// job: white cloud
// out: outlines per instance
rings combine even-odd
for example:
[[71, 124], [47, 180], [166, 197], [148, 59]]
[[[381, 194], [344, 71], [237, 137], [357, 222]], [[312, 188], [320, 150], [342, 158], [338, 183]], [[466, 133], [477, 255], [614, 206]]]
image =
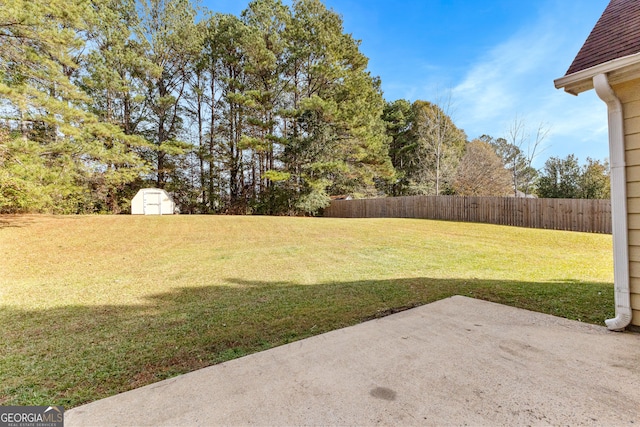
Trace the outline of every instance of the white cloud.
[[556, 156], [563, 157], [574, 152], [582, 162], [588, 157], [603, 158], [608, 155], [607, 140], [606, 107], [594, 94], [588, 93], [576, 98], [556, 89], [553, 84], [553, 80], [563, 75], [577, 51], [575, 34], [569, 34], [562, 15], [557, 13], [540, 16], [538, 20], [479, 57], [453, 89], [453, 94], [457, 106], [456, 123], [465, 130], [471, 139], [485, 133], [497, 137], [503, 136], [516, 116], [522, 118], [531, 129], [535, 130], [539, 123], [544, 123], [551, 129], [547, 138], [547, 149], [542, 157]]

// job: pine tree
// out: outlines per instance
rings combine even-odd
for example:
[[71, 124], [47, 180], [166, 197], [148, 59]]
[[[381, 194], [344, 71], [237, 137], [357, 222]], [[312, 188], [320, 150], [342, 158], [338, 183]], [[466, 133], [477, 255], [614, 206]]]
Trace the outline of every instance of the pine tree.
[[152, 155], [155, 166], [155, 180], [157, 185], [162, 188], [170, 181], [180, 159], [190, 147], [180, 139], [184, 121], [184, 104], [191, 70], [190, 66], [196, 59], [202, 47], [200, 34], [196, 31], [195, 21], [196, 11], [188, 0], [144, 0], [142, 4], [139, 29], [135, 35], [137, 40], [141, 41], [144, 57], [148, 65], [145, 76], [146, 92], [145, 105], [148, 109], [147, 127], [142, 134], [155, 146]]
[[430, 102], [418, 100], [409, 106], [408, 101], [400, 100], [387, 105], [385, 116], [387, 123], [387, 131], [392, 139], [390, 153], [398, 178], [393, 188], [394, 195], [436, 195], [450, 191], [459, 162], [464, 152], [466, 140], [466, 134], [456, 127], [452, 120], [442, 107]]
[[[91, 197], [89, 183], [103, 175], [105, 164], [119, 162], [137, 167], [141, 164], [136, 156], [131, 156], [123, 148], [130, 139], [118, 128], [102, 121], [85, 107], [92, 99], [73, 82], [79, 71], [79, 62], [88, 32], [101, 17], [88, 0], [59, 1], [17, 0], [0, 9], [0, 95], [8, 117], [9, 137], [3, 140], [7, 181], [22, 189], [22, 200], [0, 207], [4, 211], [44, 211], [66, 213], [96, 210]], [[121, 181], [133, 179], [131, 173], [112, 178]]]

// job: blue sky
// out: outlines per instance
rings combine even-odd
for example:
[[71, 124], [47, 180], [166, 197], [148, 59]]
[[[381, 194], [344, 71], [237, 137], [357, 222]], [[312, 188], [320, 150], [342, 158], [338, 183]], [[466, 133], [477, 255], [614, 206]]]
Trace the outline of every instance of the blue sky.
[[[591, 91], [576, 97], [554, 88], [553, 80], [562, 77], [608, 3], [608, 0], [548, 0], [530, 1], [508, 0], [403, 0], [396, 2], [386, 0], [323, 0], [326, 5], [342, 16], [346, 31], [361, 41], [361, 51], [370, 59], [369, 69], [373, 75], [380, 76], [385, 99], [392, 101], [398, 99], [439, 101], [451, 93], [451, 114], [457, 126], [464, 129], [470, 139], [486, 134], [496, 137], [504, 137], [516, 118], [521, 119], [532, 133], [542, 122], [549, 130], [543, 151], [533, 164], [539, 169], [550, 156], [564, 157], [574, 153], [583, 164], [587, 157], [604, 159], [608, 157], [606, 105]], [[201, 5], [215, 12], [239, 14], [249, 3], [245, 0], [204, 0]]]

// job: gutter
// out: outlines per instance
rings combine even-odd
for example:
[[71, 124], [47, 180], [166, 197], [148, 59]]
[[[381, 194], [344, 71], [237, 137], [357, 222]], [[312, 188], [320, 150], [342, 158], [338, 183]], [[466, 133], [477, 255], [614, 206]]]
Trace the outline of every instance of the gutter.
[[627, 205], [625, 166], [624, 130], [623, 112], [621, 102], [610, 85], [607, 74], [601, 73], [593, 76], [593, 85], [597, 94], [607, 105], [608, 113], [609, 145], [611, 168], [611, 189], [612, 227], [614, 259], [615, 313], [617, 317], [604, 321], [610, 331], [622, 331], [631, 323], [632, 313], [630, 298], [629, 261], [628, 240]]
[[637, 53], [623, 57], [611, 60], [565, 76], [554, 80], [554, 84], [557, 89], [564, 88], [565, 92], [575, 95], [594, 88], [593, 78], [599, 74], [606, 74], [611, 85], [640, 77], [640, 53]]

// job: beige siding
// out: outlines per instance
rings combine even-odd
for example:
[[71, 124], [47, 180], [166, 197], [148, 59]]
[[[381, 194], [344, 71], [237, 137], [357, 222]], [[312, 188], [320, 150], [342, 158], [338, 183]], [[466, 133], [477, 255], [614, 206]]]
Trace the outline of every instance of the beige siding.
[[631, 279], [636, 279], [640, 280], [640, 262], [632, 261], [631, 260], [629, 267], [629, 272]]
[[628, 219], [629, 227], [629, 249], [630, 263], [629, 268], [631, 279], [631, 303], [633, 311], [632, 323], [640, 327], [640, 79], [614, 86], [614, 90], [623, 104], [623, 109], [625, 132], [625, 159], [626, 163]]
[[617, 95], [623, 104], [632, 104], [635, 102], [640, 101], [640, 79], [635, 79], [637, 80], [632, 80], [619, 84], [613, 86], [614, 89]]
[[628, 150], [635, 150], [640, 149], [640, 134], [633, 134], [627, 136], [625, 142], [627, 151]]
[[[640, 149], [635, 149], [633, 150], [627, 150], [626, 153], [626, 157], [625, 161], [629, 164], [632, 165], [640, 165]], [[628, 172], [627, 173], [627, 179], [633, 178], [634, 176], [632, 172], [634, 171], [630, 171]], [[639, 127], [640, 125], [640, 120], [637, 120]]]
[[629, 258], [631, 262], [639, 262], [640, 264], [640, 248], [639, 248], [635, 246], [631, 246], [629, 252]]
[[[628, 216], [628, 226], [630, 230], [634, 230], [634, 233], [640, 235], [640, 232], [636, 231], [640, 229], [640, 214], [633, 213], [629, 213]], [[634, 238], [636, 238], [638, 242], [640, 242], [640, 238], [636, 237]], [[636, 245], [640, 243], [635, 243]], [[631, 234], [630, 237], [631, 239]]]
[[[636, 247], [640, 246], [640, 229], [633, 229], [631, 224], [632, 222], [630, 218], [629, 223], [629, 231], [628, 238], [629, 242], [628, 242], [630, 247]], [[631, 252], [631, 249], [629, 249], [629, 252]]]
[[626, 178], [628, 182], [639, 182], [640, 180], [640, 166], [631, 166], [626, 169]]
[[628, 199], [627, 208], [629, 213], [640, 213], [640, 199], [638, 198], [630, 198]]

